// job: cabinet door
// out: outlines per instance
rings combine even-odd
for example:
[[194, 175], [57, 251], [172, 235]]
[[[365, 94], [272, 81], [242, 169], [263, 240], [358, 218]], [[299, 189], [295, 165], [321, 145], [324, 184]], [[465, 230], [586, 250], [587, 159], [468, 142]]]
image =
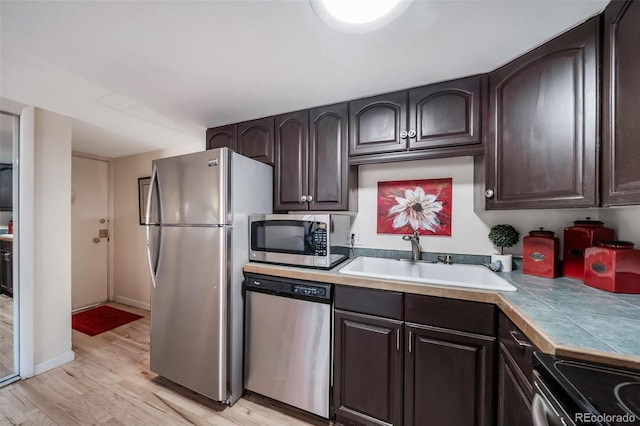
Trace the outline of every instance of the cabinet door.
[[528, 426], [532, 426], [531, 407], [531, 389], [526, 389], [522, 384], [527, 382], [523, 374], [506, 351], [501, 348], [500, 351], [498, 365], [497, 422], [498, 426], [510, 426], [515, 425]]
[[598, 163], [597, 142], [598, 126], [597, 109], [598, 75], [598, 19], [594, 18], [491, 73], [489, 78], [490, 104], [486, 189], [494, 191], [487, 193], [487, 209], [586, 207], [597, 205]]
[[482, 88], [482, 75], [440, 83], [409, 90], [409, 149], [452, 147], [463, 145], [482, 144], [480, 124]]
[[349, 102], [349, 120], [350, 136], [349, 155], [372, 154], [407, 150], [408, 138], [404, 134], [407, 130], [408, 91], [402, 91], [353, 101]]
[[308, 210], [308, 204], [305, 199], [309, 195], [308, 186], [308, 110], [279, 115], [275, 119], [275, 161], [274, 176], [275, 194], [274, 210], [286, 211], [291, 210]]
[[9, 295], [13, 295], [13, 287], [12, 283], [13, 279], [13, 275], [12, 244], [11, 242], [2, 241], [0, 251], [0, 289], [4, 292], [8, 293]]
[[310, 113], [309, 194], [313, 198], [309, 203], [310, 210], [348, 210], [348, 204], [350, 171], [348, 161], [348, 103], [340, 104], [311, 109]]
[[239, 123], [237, 126], [237, 152], [245, 156], [262, 162], [268, 164], [273, 165], [274, 159], [274, 117], [270, 117]]
[[0, 164], [0, 211], [12, 211], [12, 204], [13, 200], [12, 198], [13, 190], [13, 175], [12, 164], [6, 164], [2, 163], [4, 164]]
[[236, 125], [234, 124], [207, 129], [206, 134], [206, 150], [224, 147], [237, 151], [236, 138]]
[[334, 324], [334, 406], [337, 422], [346, 425], [402, 425], [402, 350], [403, 346], [402, 321], [392, 320], [366, 315], [335, 310]]
[[494, 343], [496, 338], [440, 328], [407, 323], [405, 327], [407, 342], [407, 349], [405, 361], [405, 426], [437, 425], [442, 426], [488, 426], [492, 425]]
[[605, 10], [604, 15], [603, 114], [603, 205], [609, 206], [614, 205], [640, 204], [640, 122], [639, 118], [640, 104], [640, 52], [637, 44], [640, 39], [640, 1], [612, 1]]

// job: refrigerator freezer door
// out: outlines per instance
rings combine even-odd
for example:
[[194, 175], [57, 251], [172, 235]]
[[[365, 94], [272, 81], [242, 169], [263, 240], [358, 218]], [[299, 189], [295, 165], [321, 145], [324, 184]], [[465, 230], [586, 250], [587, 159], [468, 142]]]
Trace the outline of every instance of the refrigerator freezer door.
[[227, 343], [227, 312], [228, 282], [227, 257], [232, 230], [226, 227], [171, 227], [163, 227], [160, 233], [159, 256], [157, 264], [156, 287], [151, 289], [151, 343], [150, 364], [151, 370], [172, 381], [218, 401], [228, 400]]
[[150, 219], [154, 222], [165, 225], [200, 225], [231, 224], [230, 187], [230, 151], [226, 148], [212, 150], [158, 160], [154, 160], [154, 185], [150, 190], [150, 200], [151, 212]]

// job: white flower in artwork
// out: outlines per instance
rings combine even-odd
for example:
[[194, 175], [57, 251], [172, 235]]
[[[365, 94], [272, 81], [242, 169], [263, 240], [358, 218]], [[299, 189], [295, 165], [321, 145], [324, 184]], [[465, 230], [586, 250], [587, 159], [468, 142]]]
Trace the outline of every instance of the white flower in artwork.
[[409, 224], [411, 228], [415, 231], [423, 229], [435, 232], [440, 223], [437, 214], [442, 211], [443, 207], [442, 202], [438, 201], [436, 196], [432, 194], [425, 194], [424, 190], [418, 186], [413, 192], [409, 189], [405, 191], [405, 197], [394, 197], [398, 204], [389, 209], [389, 214], [396, 214], [392, 226], [397, 229]]

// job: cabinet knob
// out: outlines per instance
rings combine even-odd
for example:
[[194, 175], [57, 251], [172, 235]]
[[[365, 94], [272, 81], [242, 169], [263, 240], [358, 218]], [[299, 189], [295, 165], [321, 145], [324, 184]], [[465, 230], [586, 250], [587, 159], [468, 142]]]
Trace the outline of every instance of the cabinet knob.
[[12, 259], [10, 259], [11, 254], [7, 252], [3, 254], [4, 261], [8, 262]]
[[307, 202], [311, 202], [313, 201], [313, 197], [312, 195], [308, 195], [307, 198]]
[[493, 198], [494, 194], [494, 190], [490, 189], [486, 189], [488, 190], [485, 190], [484, 194], [486, 198]]
[[408, 132], [403, 130], [402, 132], [401, 130], [400, 137], [402, 139], [406, 139], [408, 135]]
[[93, 244], [94, 243], [96, 244], [100, 242], [100, 239], [98, 238], [93, 238], [92, 242], [93, 240]]
[[416, 132], [415, 130], [410, 130], [408, 133], [409, 138], [415, 138], [417, 133]]
[[307, 197], [306, 195], [302, 195], [300, 198], [300, 203], [303, 203], [307, 201]]

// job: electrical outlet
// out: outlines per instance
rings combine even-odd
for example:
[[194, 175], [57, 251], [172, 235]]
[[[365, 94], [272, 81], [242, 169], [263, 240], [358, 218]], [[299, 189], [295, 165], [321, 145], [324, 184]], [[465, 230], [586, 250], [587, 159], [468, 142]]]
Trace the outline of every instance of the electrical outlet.
[[348, 245], [352, 245], [355, 246], [360, 244], [360, 234], [349, 232], [346, 236], [346, 242]]

